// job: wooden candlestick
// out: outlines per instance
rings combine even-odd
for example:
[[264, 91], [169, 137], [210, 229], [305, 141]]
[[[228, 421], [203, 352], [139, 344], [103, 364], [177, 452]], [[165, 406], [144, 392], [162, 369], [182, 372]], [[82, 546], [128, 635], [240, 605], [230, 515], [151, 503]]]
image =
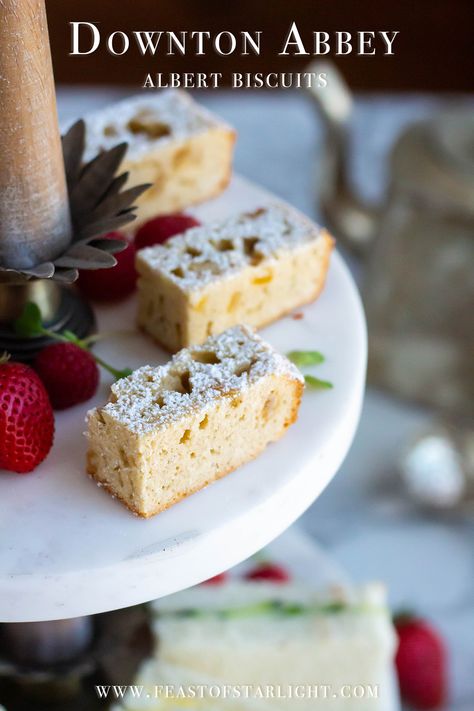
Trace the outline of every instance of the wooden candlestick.
[[57, 257], [71, 241], [71, 221], [58, 123], [54, 83], [44, 0], [0, 0], [0, 267], [28, 268]]

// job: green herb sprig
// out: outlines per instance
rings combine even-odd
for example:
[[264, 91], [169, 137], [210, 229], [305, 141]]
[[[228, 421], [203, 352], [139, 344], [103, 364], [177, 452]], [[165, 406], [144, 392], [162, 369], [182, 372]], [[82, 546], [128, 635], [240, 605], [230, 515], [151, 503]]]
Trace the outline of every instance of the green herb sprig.
[[293, 350], [288, 353], [287, 356], [297, 367], [304, 367], [322, 364], [325, 360], [324, 355], [318, 351], [309, 351]]
[[[287, 356], [298, 368], [303, 368], [322, 364], [325, 360], [324, 355], [318, 351], [314, 350], [302, 351], [304, 350], [293, 350], [288, 353]], [[322, 390], [331, 389], [335, 386], [329, 381], [323, 380], [311, 374], [305, 374], [304, 377], [306, 386], [310, 389], [315, 390]]]
[[95, 354], [90, 351], [90, 346], [97, 340], [97, 336], [93, 336], [83, 339], [78, 338], [72, 331], [66, 330], [60, 333], [56, 333], [44, 327], [42, 320], [41, 312], [37, 304], [33, 302], [28, 302], [25, 306], [21, 314], [14, 323], [14, 329], [17, 335], [26, 338], [31, 338], [41, 336], [47, 336], [60, 342], [67, 342], [72, 343], [81, 348], [90, 352], [95, 361], [99, 365], [112, 375], [117, 380], [126, 377], [132, 373], [131, 368], [118, 369], [112, 366]]
[[304, 376], [305, 382], [308, 388], [316, 390], [333, 389], [333, 384], [329, 381], [323, 380], [316, 377], [310, 374], [305, 374]]

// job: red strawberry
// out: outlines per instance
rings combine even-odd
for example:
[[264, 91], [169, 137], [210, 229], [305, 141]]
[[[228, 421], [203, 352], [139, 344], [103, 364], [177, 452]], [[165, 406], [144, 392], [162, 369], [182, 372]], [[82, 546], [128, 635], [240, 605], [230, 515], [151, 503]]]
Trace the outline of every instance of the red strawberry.
[[52, 404], [55, 409], [64, 409], [85, 401], [91, 398], [96, 392], [99, 381], [99, 372], [96, 362], [90, 353], [73, 343], [56, 343], [46, 347], [40, 352], [35, 361], [34, 366], [48, 392]]
[[52, 447], [54, 435], [54, 418], [52, 408], [46, 391], [41, 381], [33, 369], [23, 364], [4, 362], [0, 364], [0, 468], [20, 473], [30, 472], [44, 460]]
[[137, 232], [135, 236], [135, 245], [137, 250], [147, 247], [166, 242], [171, 237], [193, 227], [201, 225], [196, 219], [189, 215], [183, 214], [170, 214], [157, 217], [145, 223]]
[[223, 572], [206, 580], [201, 584], [205, 585], [220, 585], [227, 581], [229, 575], [225, 572]]
[[[117, 263], [114, 267], [96, 270], [80, 270], [79, 278], [76, 283], [80, 291], [89, 299], [103, 302], [120, 300], [131, 294], [135, 289], [137, 276], [135, 268], [135, 257], [136, 251], [134, 243], [130, 242], [124, 250], [116, 254]], [[125, 239], [124, 235], [118, 232], [112, 232], [102, 237], [105, 239]]]
[[425, 621], [406, 615], [402, 615], [395, 619], [395, 624], [399, 639], [399, 644], [396, 659], [396, 664], [402, 698], [416, 709], [438, 709], [446, 702], [446, 654], [443, 642], [436, 631]]
[[289, 573], [280, 565], [273, 563], [261, 563], [260, 565], [246, 573], [244, 577], [248, 580], [254, 580], [268, 581], [282, 583], [288, 582], [290, 579]]

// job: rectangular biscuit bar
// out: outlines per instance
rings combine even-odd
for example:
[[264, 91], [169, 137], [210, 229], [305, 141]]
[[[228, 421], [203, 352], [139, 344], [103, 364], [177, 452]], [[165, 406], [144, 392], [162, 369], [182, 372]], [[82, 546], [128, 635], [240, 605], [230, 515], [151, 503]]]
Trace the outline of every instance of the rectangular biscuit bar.
[[333, 240], [329, 234], [296, 211], [281, 205], [274, 205], [232, 217], [217, 223], [194, 228], [172, 238], [165, 243], [140, 250], [137, 255], [138, 285], [138, 324], [158, 342], [172, 352], [192, 344], [201, 343], [208, 337], [238, 323], [246, 323], [258, 328], [277, 319], [292, 309], [315, 299], [323, 287], [328, 269]]
[[260, 454], [269, 443], [277, 440], [296, 419], [304, 384], [301, 374], [292, 364], [248, 328], [240, 326], [208, 339], [202, 346], [181, 350], [166, 365], [157, 367], [145, 366], [113, 384], [110, 401], [103, 407], [92, 410], [88, 415], [88, 473], [134, 512], [144, 517], [152, 516], [230, 472]]
[[86, 159], [91, 159], [101, 151], [109, 149], [123, 141], [128, 142], [128, 149], [120, 170], [129, 172], [128, 187], [148, 182], [153, 185], [137, 200], [138, 210], [136, 226], [156, 215], [179, 211], [189, 206], [206, 200], [219, 194], [228, 184], [231, 175], [235, 131], [221, 119], [197, 104], [187, 93], [177, 90], [165, 90], [160, 92], [132, 98], [111, 105], [86, 116]]

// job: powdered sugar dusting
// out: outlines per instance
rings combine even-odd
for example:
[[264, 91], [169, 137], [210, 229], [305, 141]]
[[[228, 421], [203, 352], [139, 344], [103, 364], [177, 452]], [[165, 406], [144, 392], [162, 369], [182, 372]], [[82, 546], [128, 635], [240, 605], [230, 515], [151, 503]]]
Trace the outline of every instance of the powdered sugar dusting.
[[297, 212], [281, 205], [271, 205], [249, 213], [244, 213], [213, 224], [189, 229], [185, 232], [172, 238], [162, 245], [158, 245], [141, 250], [138, 257], [138, 264], [143, 263], [153, 270], [163, 273], [183, 290], [191, 290], [235, 273], [250, 265], [257, 266], [265, 260], [277, 259], [284, 253], [310, 241], [317, 240], [321, 235], [321, 230], [310, 221]]
[[120, 380], [112, 386], [111, 400], [101, 411], [127, 427], [134, 433], [141, 435], [174, 422], [197, 410], [204, 412], [208, 406], [223, 396], [238, 393], [265, 376], [280, 374], [304, 382], [300, 372], [287, 358], [279, 354], [248, 327], [236, 326], [219, 335], [210, 337], [204, 344], [179, 351], [165, 366], [144, 366], [128, 377]]
[[218, 126], [229, 127], [215, 115], [198, 105], [189, 95], [182, 91], [170, 89], [161, 91], [152, 95], [148, 94], [130, 98], [89, 114], [85, 118], [87, 128], [86, 159], [93, 158], [100, 150], [107, 150], [125, 140], [129, 144], [126, 159], [137, 159], [154, 149], [172, 140], [184, 140], [194, 135]]

